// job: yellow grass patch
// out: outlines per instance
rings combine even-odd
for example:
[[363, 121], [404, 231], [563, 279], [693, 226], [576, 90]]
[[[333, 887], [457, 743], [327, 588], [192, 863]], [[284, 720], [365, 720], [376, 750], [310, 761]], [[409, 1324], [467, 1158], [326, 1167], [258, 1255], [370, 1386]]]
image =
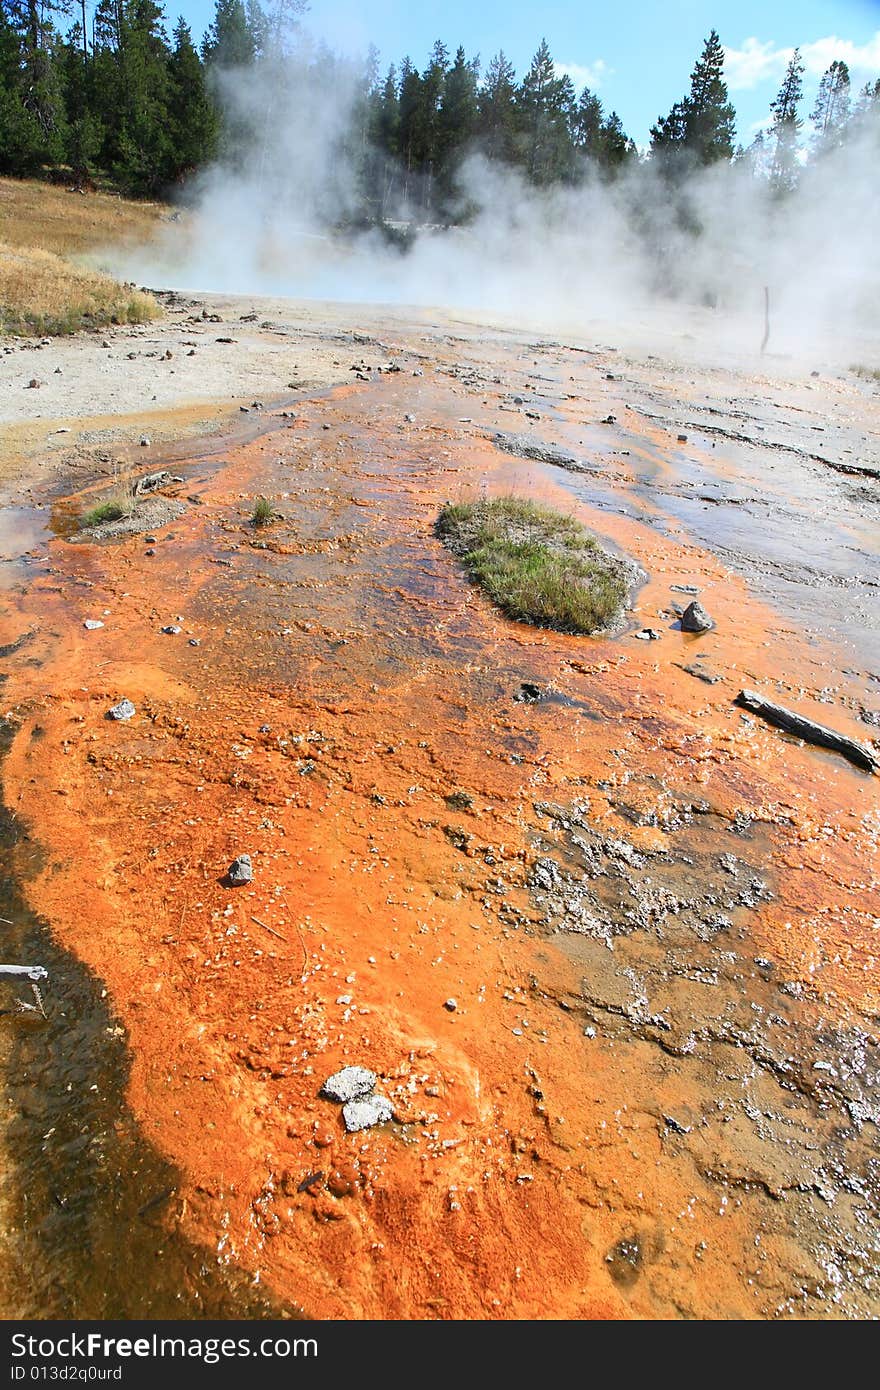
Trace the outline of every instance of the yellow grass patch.
[[160, 310], [152, 296], [101, 273], [76, 266], [49, 251], [10, 246], [0, 241], [0, 332], [58, 334], [74, 332], [81, 328], [98, 327], [111, 323], [142, 323], [158, 316]]
[[109, 246], [126, 248], [148, 243], [173, 211], [168, 205], [129, 200], [106, 193], [79, 194], [43, 182], [0, 178], [0, 240], [10, 246], [37, 247], [63, 255], [82, 255], [101, 250]]

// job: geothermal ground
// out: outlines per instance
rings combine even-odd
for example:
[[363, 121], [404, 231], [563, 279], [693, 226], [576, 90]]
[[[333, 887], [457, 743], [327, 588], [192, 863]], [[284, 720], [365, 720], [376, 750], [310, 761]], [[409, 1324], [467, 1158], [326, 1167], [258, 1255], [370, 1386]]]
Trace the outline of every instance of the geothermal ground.
[[[876, 858], [880, 779], [765, 724], [733, 703], [744, 686], [869, 745], [880, 725], [877, 388], [844, 370], [771, 356], [740, 365], [669, 333], [646, 356], [607, 328], [555, 339], [437, 313], [170, 296], [165, 323], [66, 342], [8, 344], [3, 361], [2, 611], [4, 788], [3, 960], [47, 967], [46, 988], [4, 982], [0, 1031], [5, 1062], [2, 1310], [12, 1317], [280, 1316], [346, 1319], [872, 1317], [880, 1313], [877, 1138], [880, 1064]], [[645, 572], [622, 634], [588, 638], [537, 630], [501, 619], [433, 534], [440, 505], [509, 491], [566, 509]], [[349, 1063], [372, 1068], [395, 1113], [390, 1123], [349, 1135], [321, 1083]], [[125, 479], [168, 471], [126, 527], [83, 534], [76, 519]], [[716, 625], [702, 636], [682, 632], [678, 614], [696, 594]], [[226, 869], [239, 853], [253, 857], [253, 882], [231, 888]], [[277, 512], [266, 528], [250, 521], [259, 495]], [[123, 697], [136, 707], [128, 723], [106, 718]]]

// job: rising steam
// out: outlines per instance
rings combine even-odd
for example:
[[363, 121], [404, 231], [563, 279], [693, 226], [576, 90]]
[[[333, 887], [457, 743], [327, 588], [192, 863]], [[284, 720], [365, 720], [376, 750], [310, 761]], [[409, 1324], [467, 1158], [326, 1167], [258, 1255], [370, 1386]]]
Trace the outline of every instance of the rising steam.
[[[825, 360], [846, 361], [880, 321], [880, 185], [876, 177], [880, 132], [875, 118], [839, 149], [805, 165], [796, 193], [780, 202], [745, 162], [692, 172], [683, 192], [674, 190], [650, 161], [633, 166], [611, 183], [592, 173], [581, 186], [537, 190], [513, 171], [472, 152], [459, 171], [456, 190], [468, 219], [457, 228], [422, 227], [403, 251], [378, 229], [355, 231], [359, 207], [355, 164], [363, 157], [365, 136], [359, 125], [357, 68], [343, 62], [314, 64], [305, 50], [282, 64], [223, 75], [221, 96], [237, 141], [233, 156], [200, 175], [188, 191], [192, 211], [172, 226], [158, 248], [124, 269], [146, 282], [194, 290], [452, 307], [495, 316], [546, 332], [590, 334], [599, 325], [654, 333], [661, 314], [716, 340], [757, 354], [762, 336], [765, 285], [771, 298], [771, 352], [820, 351]], [[412, 217], [404, 204], [392, 210], [402, 224]]]

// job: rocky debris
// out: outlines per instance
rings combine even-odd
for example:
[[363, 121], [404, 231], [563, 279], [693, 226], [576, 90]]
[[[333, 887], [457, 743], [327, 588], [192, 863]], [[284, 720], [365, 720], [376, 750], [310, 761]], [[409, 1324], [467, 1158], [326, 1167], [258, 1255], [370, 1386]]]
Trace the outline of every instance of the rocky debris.
[[321, 1097], [342, 1104], [342, 1115], [346, 1130], [353, 1133], [390, 1121], [393, 1117], [393, 1107], [391, 1101], [385, 1096], [375, 1092], [377, 1077], [372, 1070], [353, 1064], [340, 1070], [325, 1081], [320, 1092]]
[[679, 669], [709, 685], [713, 685], [721, 680], [721, 676], [706, 670], [694, 663], [681, 664], [679, 663], [674, 663]]
[[691, 633], [702, 633], [713, 629], [715, 624], [698, 600], [694, 600], [685, 609], [681, 615], [680, 621], [682, 630]]
[[353, 1133], [388, 1122], [393, 1118], [393, 1106], [388, 1098], [380, 1094], [373, 1094], [360, 1099], [352, 1100], [343, 1106], [342, 1115], [346, 1130]]
[[103, 620], [85, 619], [83, 625], [85, 629], [91, 631], [98, 630], [104, 627]]
[[591, 472], [589, 466], [567, 453], [555, 447], [539, 443], [523, 435], [512, 435], [497, 431], [493, 438], [494, 445], [504, 451], [517, 457], [529, 459], [559, 467], [571, 472]]
[[233, 860], [228, 870], [228, 881], [231, 886], [245, 886], [253, 881], [253, 869], [251, 856], [245, 852]]
[[132, 718], [136, 714], [136, 709], [133, 703], [125, 697], [107, 712], [107, 717], [116, 721], [126, 721]]
[[473, 806], [473, 797], [469, 794], [460, 790], [456, 790], [455, 792], [445, 795], [444, 800], [449, 808], [456, 811], [465, 811], [469, 809]]
[[376, 1074], [367, 1068], [357, 1065], [350, 1065], [329, 1076], [321, 1088], [320, 1095], [324, 1098], [343, 1104], [368, 1096], [374, 1091], [377, 1080]]

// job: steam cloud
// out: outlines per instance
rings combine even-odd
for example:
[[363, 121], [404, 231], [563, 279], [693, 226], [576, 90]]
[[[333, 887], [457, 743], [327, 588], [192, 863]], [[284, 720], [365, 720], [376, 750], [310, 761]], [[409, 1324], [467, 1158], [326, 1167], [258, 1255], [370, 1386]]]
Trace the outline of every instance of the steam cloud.
[[[636, 165], [610, 184], [593, 174], [580, 187], [537, 190], [512, 171], [473, 153], [464, 161], [457, 180], [461, 204], [471, 215], [464, 226], [420, 229], [405, 252], [392, 246], [379, 230], [341, 234], [330, 229], [354, 221], [358, 206], [354, 163], [364, 140], [358, 128], [356, 69], [337, 60], [332, 67], [333, 81], [304, 52], [280, 66], [224, 75], [222, 96], [240, 141], [238, 157], [201, 175], [188, 193], [195, 210], [170, 227], [161, 245], [124, 270], [142, 280], [182, 289], [360, 302], [452, 307], [496, 316], [542, 332], [590, 333], [599, 324], [640, 336], [655, 334], [663, 321], [694, 329], [701, 342], [757, 353], [763, 330], [764, 286], [770, 289], [773, 352], [821, 352], [823, 360], [848, 361], [855, 352], [878, 354], [873, 334], [880, 319], [880, 185], [876, 177], [880, 132], [874, 119], [839, 149], [805, 166], [796, 193], [780, 203], [746, 165], [718, 165], [694, 173], [675, 196], [651, 162]], [[402, 206], [396, 212], [404, 222], [412, 215]]]

